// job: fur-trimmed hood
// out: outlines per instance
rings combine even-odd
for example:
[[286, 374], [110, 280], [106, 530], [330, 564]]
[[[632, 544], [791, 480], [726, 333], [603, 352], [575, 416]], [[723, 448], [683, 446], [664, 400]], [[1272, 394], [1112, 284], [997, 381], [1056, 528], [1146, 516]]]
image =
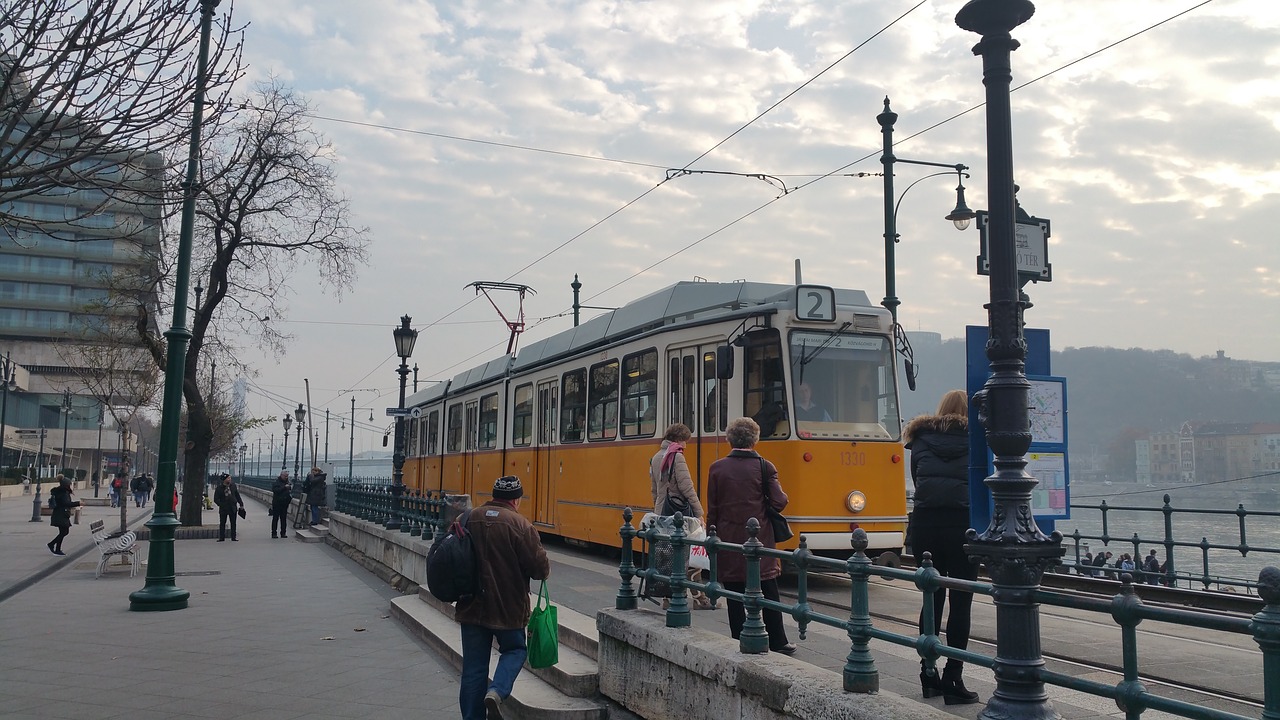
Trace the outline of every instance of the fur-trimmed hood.
[[918, 416], [909, 421], [904, 431], [903, 437], [904, 443], [908, 445], [921, 434], [930, 432], [948, 434], [968, 434], [968, 419], [966, 415], [950, 414], [941, 416], [931, 415], [924, 415]]

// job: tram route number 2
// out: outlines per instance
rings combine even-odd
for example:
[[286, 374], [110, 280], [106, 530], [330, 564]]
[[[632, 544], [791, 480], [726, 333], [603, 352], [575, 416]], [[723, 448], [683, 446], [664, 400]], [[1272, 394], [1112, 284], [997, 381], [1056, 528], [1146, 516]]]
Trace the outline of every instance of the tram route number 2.
[[840, 453], [840, 464], [844, 466], [862, 466], [866, 465], [866, 456], [864, 452], [844, 451]]
[[835, 321], [835, 304], [834, 291], [831, 287], [811, 285], [797, 285], [796, 290], [795, 312], [797, 320], [831, 322]]

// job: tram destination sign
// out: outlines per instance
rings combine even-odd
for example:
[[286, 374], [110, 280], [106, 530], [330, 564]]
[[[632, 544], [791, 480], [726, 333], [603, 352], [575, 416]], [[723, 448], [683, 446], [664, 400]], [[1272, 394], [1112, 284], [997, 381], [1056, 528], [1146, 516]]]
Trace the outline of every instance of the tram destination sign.
[[[1052, 267], [1047, 258], [1048, 242], [1050, 235], [1050, 223], [1048, 219], [1031, 217], [1022, 213], [1015, 225], [1015, 237], [1019, 278], [1022, 285], [1028, 282], [1050, 282], [1052, 278]], [[977, 211], [976, 217], [980, 238], [980, 253], [977, 258], [977, 274], [986, 276], [990, 274], [989, 256], [989, 214], [985, 211]]]

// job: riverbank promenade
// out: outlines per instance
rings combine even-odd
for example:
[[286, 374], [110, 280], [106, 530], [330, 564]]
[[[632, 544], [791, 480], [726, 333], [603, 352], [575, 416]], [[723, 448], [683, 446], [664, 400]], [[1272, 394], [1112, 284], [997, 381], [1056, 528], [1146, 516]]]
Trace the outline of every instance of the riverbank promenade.
[[[88, 506], [64, 543], [65, 558], [52, 555], [45, 545], [57, 534], [46, 516], [32, 524], [30, 495], [0, 500], [0, 654], [7, 668], [0, 676], [0, 716], [9, 719], [151, 720], [187, 718], [310, 720], [374, 717], [386, 720], [457, 717], [457, 674], [389, 617], [389, 599], [400, 594], [327, 545], [270, 538], [269, 519], [261, 505], [247, 501], [248, 519], [239, 521], [239, 541], [178, 540], [175, 545], [177, 585], [191, 593], [188, 609], [161, 613], [130, 612], [128, 595], [145, 584], [145, 565], [131, 578], [128, 565], [111, 564], [101, 578], [94, 577], [99, 555], [87, 527], [99, 518], [118, 530], [118, 509]], [[142, 529], [144, 511], [129, 504], [130, 529]], [[217, 524], [216, 512], [204, 512], [205, 524]]]

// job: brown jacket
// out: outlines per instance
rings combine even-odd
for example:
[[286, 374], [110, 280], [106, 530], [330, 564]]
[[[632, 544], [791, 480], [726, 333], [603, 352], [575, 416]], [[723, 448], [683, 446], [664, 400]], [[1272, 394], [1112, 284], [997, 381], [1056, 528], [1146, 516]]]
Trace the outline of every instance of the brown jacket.
[[689, 516], [701, 521], [705, 514], [693, 483], [690, 471], [682, 452], [676, 453], [671, 467], [665, 473], [660, 468], [670, 441], [664, 440], [660, 448], [650, 461], [651, 492], [654, 498], [654, 514], [661, 514], [661, 509], [667, 495], [682, 496], [689, 502], [690, 508]]
[[[781, 511], [787, 506], [788, 498], [780, 486], [776, 467], [753, 450], [734, 449], [726, 457], [716, 461], [710, 467], [707, 491], [708, 525], [714, 526], [720, 541], [738, 544], [745, 543], [748, 538], [746, 523], [752, 517], [757, 518], [761, 527], [757, 537], [765, 547], [774, 548], [775, 544], [772, 528], [765, 515], [762, 473], [774, 508]], [[746, 582], [746, 563], [743, 555], [736, 552], [725, 552], [718, 555], [718, 580], [722, 582]], [[762, 558], [760, 564], [762, 581], [780, 576], [781, 568], [780, 561], [773, 558]]]
[[531, 611], [529, 581], [547, 579], [551, 567], [537, 531], [529, 521], [503, 501], [492, 500], [470, 512], [466, 529], [472, 533], [477, 562], [480, 569], [481, 595], [474, 600], [458, 603], [455, 614], [456, 621], [501, 630], [526, 628]]

